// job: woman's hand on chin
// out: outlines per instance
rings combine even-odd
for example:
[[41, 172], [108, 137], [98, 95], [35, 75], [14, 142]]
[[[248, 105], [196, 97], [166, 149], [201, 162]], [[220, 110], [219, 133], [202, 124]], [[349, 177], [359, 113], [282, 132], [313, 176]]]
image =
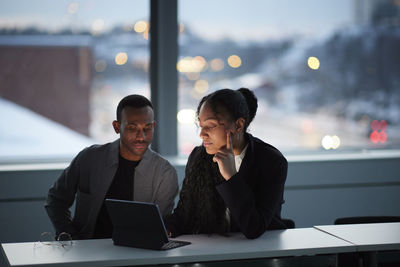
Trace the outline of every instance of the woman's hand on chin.
[[232, 142], [231, 133], [229, 130], [226, 134], [227, 138], [227, 142], [225, 146], [221, 147], [213, 157], [213, 161], [217, 163], [219, 168], [219, 170], [224, 179], [228, 181], [233, 175], [237, 173], [235, 165], [235, 159]]

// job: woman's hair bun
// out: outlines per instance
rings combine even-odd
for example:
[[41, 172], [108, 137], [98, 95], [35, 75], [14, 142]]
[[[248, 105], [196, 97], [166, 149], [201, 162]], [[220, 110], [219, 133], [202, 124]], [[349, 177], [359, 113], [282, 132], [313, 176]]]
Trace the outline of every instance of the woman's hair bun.
[[237, 90], [244, 96], [249, 110], [249, 124], [251, 123], [254, 118], [256, 114], [258, 106], [258, 102], [257, 98], [253, 92], [247, 88], [241, 88]]

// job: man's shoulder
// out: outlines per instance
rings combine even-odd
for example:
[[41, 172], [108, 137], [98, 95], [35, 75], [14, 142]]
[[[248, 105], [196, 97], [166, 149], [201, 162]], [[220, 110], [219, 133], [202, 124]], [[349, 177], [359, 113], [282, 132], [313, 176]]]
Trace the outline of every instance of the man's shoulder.
[[80, 152], [78, 156], [81, 157], [98, 157], [102, 155], [107, 155], [111, 153], [116, 149], [118, 149], [118, 144], [115, 142], [119, 141], [117, 139], [116, 141], [104, 144], [94, 144], [85, 148]]
[[154, 151], [149, 148], [142, 159], [139, 164], [136, 168], [137, 174], [140, 174], [141, 176], [146, 178], [145, 181], [153, 181], [150, 183], [159, 183], [166, 180], [166, 179], [171, 182], [173, 181], [177, 181], [177, 174], [176, 170], [172, 164], [166, 159], [158, 153]]
[[159, 165], [167, 167], [173, 167], [172, 165], [168, 160], [158, 153], [154, 151], [150, 148], [149, 147], [144, 158], [146, 160], [147, 164], [155, 165]]

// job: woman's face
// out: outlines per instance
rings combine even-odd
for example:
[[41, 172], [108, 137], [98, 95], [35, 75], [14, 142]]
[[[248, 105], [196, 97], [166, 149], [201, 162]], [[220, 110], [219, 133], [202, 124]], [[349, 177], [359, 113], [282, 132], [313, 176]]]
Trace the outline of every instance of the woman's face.
[[208, 154], [214, 154], [222, 147], [226, 145], [227, 139], [227, 135], [228, 131], [232, 131], [233, 125], [225, 119], [218, 119], [209, 106], [206, 101], [202, 106], [199, 113], [200, 138], [203, 140], [203, 144]]

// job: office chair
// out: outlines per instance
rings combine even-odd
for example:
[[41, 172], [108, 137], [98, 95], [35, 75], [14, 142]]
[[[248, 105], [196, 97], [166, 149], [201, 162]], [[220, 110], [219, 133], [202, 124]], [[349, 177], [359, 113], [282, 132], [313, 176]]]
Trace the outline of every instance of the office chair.
[[355, 224], [374, 223], [379, 223], [396, 222], [400, 222], [400, 216], [360, 216], [356, 217], [347, 217], [337, 218], [334, 222], [335, 225], [344, 224]]
[[282, 218], [282, 222], [286, 225], [287, 229], [290, 229], [295, 228], [295, 222], [293, 220], [289, 219]]
[[[400, 216], [360, 216], [356, 217], [347, 217], [337, 218], [334, 222], [335, 225], [350, 224], [354, 224], [377, 223], [400, 222]], [[342, 253], [338, 255], [337, 262], [337, 267], [348, 266], [358, 266], [365, 265], [369, 264], [370, 259], [366, 258], [364, 254], [350, 253]], [[378, 266], [383, 267], [387, 266], [388, 267], [397, 266], [398, 263], [385, 262], [385, 259], [378, 259]], [[389, 254], [384, 252], [379, 252], [380, 255]]]

